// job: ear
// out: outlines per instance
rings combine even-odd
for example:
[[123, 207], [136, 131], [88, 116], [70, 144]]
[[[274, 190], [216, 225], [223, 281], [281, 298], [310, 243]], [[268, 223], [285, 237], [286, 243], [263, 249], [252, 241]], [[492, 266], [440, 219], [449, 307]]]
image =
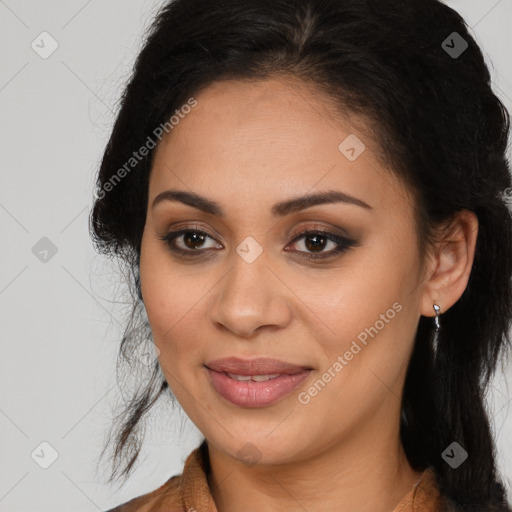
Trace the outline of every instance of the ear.
[[439, 230], [440, 237], [433, 248], [427, 279], [424, 283], [424, 291], [421, 303], [421, 314], [428, 317], [435, 317], [434, 302], [440, 306], [440, 314], [446, 311], [459, 300], [467, 286], [473, 263], [478, 231], [478, 218], [474, 212], [467, 210], [460, 210], [448, 224]]

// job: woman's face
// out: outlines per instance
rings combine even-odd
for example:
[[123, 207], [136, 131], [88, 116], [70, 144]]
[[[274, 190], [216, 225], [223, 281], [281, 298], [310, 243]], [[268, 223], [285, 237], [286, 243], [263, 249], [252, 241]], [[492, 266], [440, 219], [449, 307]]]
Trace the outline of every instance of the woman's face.
[[[213, 84], [196, 96], [197, 103], [158, 145], [150, 178], [147, 218], [143, 235], [140, 266], [142, 292], [162, 368], [171, 389], [189, 417], [209, 441], [225, 453], [246, 462], [274, 463], [301, 460], [356, 438], [374, 443], [397, 434], [401, 394], [407, 365], [426, 292], [422, 281], [411, 197], [392, 173], [377, 162], [365, 126], [335, 114], [325, 96], [296, 82], [270, 80], [259, 82], [230, 81]], [[296, 365], [288, 369], [257, 366], [244, 372], [240, 366], [208, 368], [215, 360], [231, 357], [247, 360], [268, 358]], [[218, 206], [207, 212], [163, 193], [171, 190], [195, 195]], [[283, 203], [331, 191], [353, 199], [320, 203], [299, 201], [286, 208]], [[276, 379], [237, 380], [220, 371], [231, 373], [272, 374]], [[164, 236], [179, 230], [189, 230], [165, 241]]]

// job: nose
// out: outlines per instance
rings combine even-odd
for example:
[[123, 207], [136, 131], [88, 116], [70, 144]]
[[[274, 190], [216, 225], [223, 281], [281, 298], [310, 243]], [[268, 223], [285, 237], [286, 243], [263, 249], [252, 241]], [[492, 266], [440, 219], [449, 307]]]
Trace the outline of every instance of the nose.
[[266, 259], [261, 256], [252, 263], [248, 263], [236, 255], [233, 267], [221, 281], [215, 289], [208, 312], [209, 319], [216, 329], [227, 329], [238, 337], [245, 338], [252, 338], [258, 330], [266, 328], [273, 330], [286, 327], [291, 322], [292, 314], [290, 303], [291, 292], [279, 277], [277, 272], [269, 267]]

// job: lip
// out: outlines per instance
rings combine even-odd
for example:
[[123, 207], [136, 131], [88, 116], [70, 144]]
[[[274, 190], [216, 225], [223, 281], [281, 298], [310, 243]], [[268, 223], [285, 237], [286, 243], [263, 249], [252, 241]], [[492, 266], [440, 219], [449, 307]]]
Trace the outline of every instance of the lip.
[[[301, 365], [297, 365], [274, 359], [260, 358], [250, 360], [231, 357], [212, 361], [205, 365], [213, 388], [224, 398], [233, 404], [242, 407], [254, 408], [269, 405], [285, 397], [304, 382], [310, 374], [312, 369]], [[258, 382], [250, 380], [240, 381], [231, 378], [227, 373], [243, 376], [257, 375], [280, 374], [276, 377], [265, 381]]]
[[286, 362], [278, 359], [264, 358], [244, 359], [236, 357], [229, 357], [215, 360], [207, 363], [206, 367], [217, 372], [223, 372], [246, 376], [251, 375], [278, 374], [292, 375], [297, 374], [306, 370], [312, 370], [308, 367], [303, 365], [298, 365]]

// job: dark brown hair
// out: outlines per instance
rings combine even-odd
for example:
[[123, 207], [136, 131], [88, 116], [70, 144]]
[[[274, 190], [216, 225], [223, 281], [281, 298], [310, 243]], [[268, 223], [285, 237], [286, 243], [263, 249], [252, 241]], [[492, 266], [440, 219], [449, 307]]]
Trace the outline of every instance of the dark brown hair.
[[[129, 363], [138, 343], [151, 331], [139, 314], [143, 309], [139, 278], [139, 258], [146, 211], [153, 149], [134, 166], [125, 166], [136, 150], [155, 138], [155, 129], [165, 123], [188, 99], [213, 82], [225, 79], [257, 79], [288, 74], [317, 85], [331, 99], [351, 112], [363, 114], [372, 124], [374, 136], [391, 168], [415, 193], [418, 216], [418, 240], [424, 249], [434, 240], [435, 228], [448, 221], [461, 209], [473, 210], [479, 219], [479, 231], [474, 262], [468, 285], [460, 300], [442, 315], [437, 352], [434, 348], [433, 324], [431, 318], [421, 317], [403, 395], [401, 436], [409, 461], [417, 469], [434, 466], [442, 493], [460, 510], [510, 510], [496, 470], [495, 447], [484, 405], [484, 393], [504, 348], [510, 345], [509, 331], [512, 314], [512, 219], [504, 197], [512, 188], [509, 165], [505, 154], [509, 129], [509, 114], [492, 90], [490, 76], [481, 51], [460, 15], [438, 0], [176, 0], [164, 6], [155, 19], [122, 98], [121, 107], [97, 177], [97, 195], [91, 217], [91, 232], [99, 250], [120, 257], [131, 269], [135, 308], [121, 344], [120, 359]], [[142, 444], [137, 428], [159, 396], [173, 397], [157, 363], [127, 404], [113, 439], [115, 448], [112, 475], [129, 475]], [[458, 469], [452, 469], [443, 459], [441, 453], [456, 440], [470, 455]]]

